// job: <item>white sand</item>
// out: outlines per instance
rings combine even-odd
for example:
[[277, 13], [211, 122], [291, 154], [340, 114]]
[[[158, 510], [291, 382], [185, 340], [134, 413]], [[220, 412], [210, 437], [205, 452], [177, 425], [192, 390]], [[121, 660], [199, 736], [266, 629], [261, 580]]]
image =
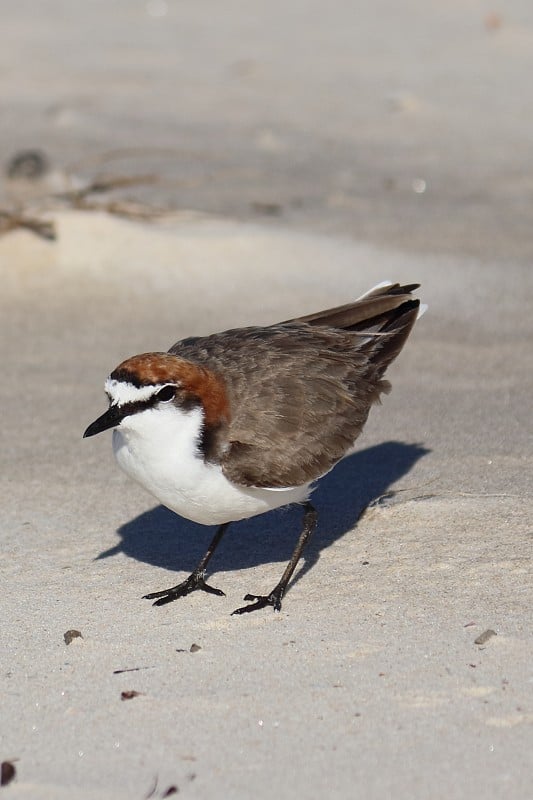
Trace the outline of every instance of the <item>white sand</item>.
[[[1, 137], [5, 152], [41, 141], [61, 160], [109, 149], [128, 138], [165, 144], [181, 123], [184, 140], [203, 130], [204, 163], [227, 164], [225, 182], [186, 189], [152, 186], [143, 200], [218, 211], [218, 215], [180, 213], [153, 224], [132, 223], [101, 213], [55, 211], [58, 240], [50, 244], [23, 230], [0, 238], [0, 276], [2, 446], [0, 450], [2, 637], [0, 660], [0, 760], [16, 758], [17, 778], [1, 795], [32, 800], [144, 799], [158, 779], [155, 798], [175, 784], [185, 798], [225, 798], [500, 799], [529, 799], [532, 784], [531, 477], [531, 239], [525, 236], [527, 188], [522, 159], [527, 120], [519, 131], [531, 65], [529, 4], [507, 3], [501, 32], [485, 29], [486, 5], [408, 3], [402, 15], [386, 0], [372, 14], [340, 1], [325, 21], [317, 4], [302, 19], [276, 2], [254, 16], [242, 3], [182, 10], [183, 31], [169, 2], [166, 29], [140, 5], [92, 3], [69, 12], [60, 0], [45, 0], [39, 25], [32, 17], [33, 2], [13, 12], [5, 32], [4, 66], [19, 53], [27, 65], [10, 87]], [[422, 282], [422, 298], [431, 305], [390, 373], [394, 392], [372, 413], [357, 454], [334, 470], [315, 493], [321, 524], [280, 613], [230, 617], [245, 593], [272, 589], [290, 555], [300, 518], [296, 510], [235, 524], [213, 561], [210, 581], [227, 592], [225, 599], [197, 594], [160, 609], [140, 599], [144, 593], [171, 585], [193, 568], [212, 532], [164, 512], [114, 466], [108, 435], [82, 441], [82, 430], [104, 409], [104, 376], [122, 359], [137, 352], [167, 348], [180, 337], [253, 322], [267, 323], [349, 300], [382, 279]], [[438, 180], [434, 194], [383, 188], [376, 177], [423, 178], [423, 165]], [[282, 200], [282, 219], [243, 220], [249, 200]], [[253, 135], [261, 146], [234, 150], [222, 137], [224, 107], [236, 136]], [[424, 101], [406, 102], [401, 120], [382, 99], [403, 87]], [[166, 102], [168, 71], [182, 89], [178, 113]], [[252, 73], [253, 88], [224, 76], [223, 66]], [[510, 97], [503, 79], [521, 74], [523, 82]], [[62, 636], [71, 628], [83, 633], [67, 647]], [[481, 646], [473, 642], [487, 628], [497, 633]], [[60, 72], [61, 53], [67, 53], [71, 68]], [[306, 201], [289, 211], [291, 195]], [[193, 33], [204, 43], [195, 56]], [[122, 702], [127, 689], [141, 694]]]

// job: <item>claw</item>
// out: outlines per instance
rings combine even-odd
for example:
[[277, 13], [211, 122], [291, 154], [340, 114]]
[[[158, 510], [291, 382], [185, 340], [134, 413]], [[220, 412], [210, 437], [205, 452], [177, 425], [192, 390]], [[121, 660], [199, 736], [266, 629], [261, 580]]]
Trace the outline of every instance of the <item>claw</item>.
[[162, 606], [187, 595], [194, 591], [199, 590], [212, 594], [220, 596], [226, 596], [223, 591], [207, 584], [204, 579], [203, 575], [192, 573], [186, 580], [176, 586], [161, 591], [150, 593], [144, 596], [143, 599], [155, 599], [154, 606]]
[[281, 609], [281, 600], [283, 595], [283, 591], [277, 588], [267, 596], [260, 596], [248, 594], [242, 599], [251, 603], [252, 604], [238, 608], [232, 612], [232, 615], [240, 615], [264, 608], [267, 606], [272, 606], [275, 612], [279, 612]]

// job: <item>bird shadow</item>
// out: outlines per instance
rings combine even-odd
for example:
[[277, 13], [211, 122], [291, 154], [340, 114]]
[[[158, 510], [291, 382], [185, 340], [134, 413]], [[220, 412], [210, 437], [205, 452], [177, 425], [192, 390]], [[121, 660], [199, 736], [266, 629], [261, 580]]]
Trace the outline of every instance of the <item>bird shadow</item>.
[[[407, 474], [421, 457], [430, 451], [420, 445], [389, 441], [358, 452], [343, 460], [319, 482], [311, 498], [319, 516], [317, 529], [304, 553], [303, 563], [292, 582], [298, 580], [318, 562], [320, 552], [355, 527], [364, 509], [373, 501], [389, 493], [393, 484]], [[190, 522], [160, 505], [127, 522], [117, 530], [121, 540], [116, 546], [99, 554], [95, 559], [103, 559], [122, 552], [130, 557], [168, 570], [192, 572], [205, 552], [215, 529]], [[288, 507], [232, 524], [210, 564], [209, 573], [249, 568], [265, 563], [289, 560], [302, 527], [302, 508], [297, 506]]]

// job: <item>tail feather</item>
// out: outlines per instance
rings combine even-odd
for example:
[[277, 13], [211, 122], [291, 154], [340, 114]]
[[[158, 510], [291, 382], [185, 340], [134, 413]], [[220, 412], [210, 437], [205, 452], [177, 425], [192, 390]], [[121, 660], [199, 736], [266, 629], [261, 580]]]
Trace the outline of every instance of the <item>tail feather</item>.
[[369, 370], [374, 380], [379, 380], [402, 349], [420, 312], [424, 311], [425, 307], [420, 308], [420, 301], [410, 294], [420, 286], [416, 283], [403, 285], [395, 283], [385, 282], [375, 287], [354, 302], [344, 305], [298, 318], [289, 322], [302, 322], [314, 326], [331, 327], [361, 334], [364, 338], [360, 341], [360, 350], [368, 355]]
[[402, 349], [413, 327], [418, 315], [420, 304], [418, 300], [407, 300], [386, 320], [380, 330], [380, 336], [370, 337], [368, 342], [363, 347], [368, 353], [370, 363], [373, 365], [377, 379], [381, 377], [385, 372], [387, 368], [398, 355]]
[[378, 285], [354, 302], [294, 319], [287, 322], [303, 322], [311, 325], [332, 327], [352, 331], [368, 331], [375, 328], [379, 330], [384, 323], [391, 321], [397, 316], [403, 314], [402, 307], [405, 303], [415, 303], [418, 309], [419, 300], [412, 298], [411, 292], [418, 288], [420, 284], [413, 284], [405, 285], [384, 283]]

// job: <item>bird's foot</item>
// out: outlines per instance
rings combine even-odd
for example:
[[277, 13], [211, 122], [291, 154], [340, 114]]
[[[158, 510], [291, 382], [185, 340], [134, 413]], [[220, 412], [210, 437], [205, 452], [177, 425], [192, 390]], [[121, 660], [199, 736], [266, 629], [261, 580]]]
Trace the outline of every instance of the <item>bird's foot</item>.
[[275, 612], [279, 612], [281, 609], [281, 601], [286, 587], [277, 586], [268, 596], [260, 596], [248, 594], [243, 599], [252, 603], [249, 605], [238, 608], [231, 613], [234, 615], [239, 615], [261, 609], [267, 606], [272, 606]]
[[194, 591], [199, 590], [212, 594], [220, 596], [226, 596], [222, 590], [208, 585], [205, 581], [204, 573], [193, 572], [186, 580], [179, 584], [168, 589], [148, 594], [143, 597], [143, 599], [155, 600], [153, 606], [159, 606], [164, 605], [189, 594]]

